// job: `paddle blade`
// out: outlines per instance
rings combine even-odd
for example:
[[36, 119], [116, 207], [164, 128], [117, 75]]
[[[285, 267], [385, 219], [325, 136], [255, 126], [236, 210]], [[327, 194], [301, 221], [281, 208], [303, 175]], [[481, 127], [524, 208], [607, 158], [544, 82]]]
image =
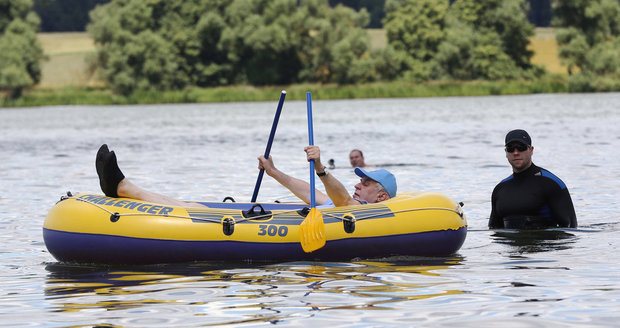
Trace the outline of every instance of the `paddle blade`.
[[316, 208], [312, 208], [300, 226], [300, 241], [304, 252], [308, 253], [321, 248], [325, 245], [326, 241], [325, 228], [322, 214]]

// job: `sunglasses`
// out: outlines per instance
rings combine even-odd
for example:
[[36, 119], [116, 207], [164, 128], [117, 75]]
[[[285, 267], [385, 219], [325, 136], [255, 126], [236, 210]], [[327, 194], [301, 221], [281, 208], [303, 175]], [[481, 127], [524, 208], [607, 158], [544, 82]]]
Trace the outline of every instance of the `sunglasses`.
[[529, 146], [522, 144], [518, 144], [516, 145], [510, 145], [505, 147], [506, 152], [510, 153], [514, 152], [515, 149], [519, 151], [520, 152], [526, 151], [529, 147]]

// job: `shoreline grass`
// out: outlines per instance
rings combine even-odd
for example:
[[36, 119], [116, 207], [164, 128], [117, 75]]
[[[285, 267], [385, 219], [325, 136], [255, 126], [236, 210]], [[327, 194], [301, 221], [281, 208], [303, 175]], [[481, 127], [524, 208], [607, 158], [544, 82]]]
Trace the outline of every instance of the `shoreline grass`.
[[175, 91], [139, 91], [127, 97], [113, 94], [110, 90], [99, 87], [70, 87], [47, 89], [36, 89], [25, 92], [20, 98], [11, 100], [4, 99], [0, 104], [1, 107], [25, 107], [67, 105], [101, 105], [134, 104], [233, 102], [273, 101], [282, 89], [287, 91], [287, 100], [304, 100], [307, 91], [312, 91], [314, 99], [321, 100], [384, 98], [474, 96], [509, 95], [544, 93], [564, 93], [569, 92], [565, 77], [557, 75], [535, 80], [444, 82], [433, 82], [418, 84], [403, 82], [382, 82], [352, 85], [299, 84], [286, 86], [267, 86], [263, 87], [245, 86], [237, 86], [206, 88], [191, 88]]

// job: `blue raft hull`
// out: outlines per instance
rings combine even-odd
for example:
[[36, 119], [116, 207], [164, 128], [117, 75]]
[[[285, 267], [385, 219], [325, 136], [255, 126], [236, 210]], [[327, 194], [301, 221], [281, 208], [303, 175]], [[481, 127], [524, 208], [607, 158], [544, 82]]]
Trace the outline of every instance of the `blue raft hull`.
[[262, 261], [266, 262], [304, 260], [327, 261], [346, 261], [356, 258], [380, 258], [392, 256], [445, 256], [457, 252], [464, 242], [468, 229], [464, 227], [457, 230], [448, 230], [376, 237], [352, 238], [328, 241], [324, 247], [311, 253], [305, 253], [299, 243], [280, 243], [276, 244], [232, 241], [184, 241], [135, 238], [120, 236], [68, 232], [43, 229], [45, 243], [52, 254], [58, 260], [64, 262], [123, 264], [139, 264], [205, 261]]

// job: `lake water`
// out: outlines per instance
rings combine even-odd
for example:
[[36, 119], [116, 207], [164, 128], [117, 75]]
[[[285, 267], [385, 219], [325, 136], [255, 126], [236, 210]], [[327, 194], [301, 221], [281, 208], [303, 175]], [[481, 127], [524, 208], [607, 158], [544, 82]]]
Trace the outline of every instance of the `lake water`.
[[[330, 171], [350, 187], [358, 180], [348, 165], [348, 152], [355, 147], [363, 150], [368, 164], [387, 165], [395, 173], [400, 191], [415, 190], [438, 191], [464, 203], [470, 231], [459, 253], [443, 258], [394, 258], [345, 262], [213, 263], [112, 267], [62, 264], [48, 253], [42, 239], [42, 225], [48, 210], [66, 191], [100, 192], [94, 166], [95, 152], [103, 142], [115, 150], [125, 175], [145, 188], [182, 199], [218, 201], [229, 195], [240, 201], [249, 201], [257, 178], [257, 156], [264, 152], [277, 102], [243, 103], [134, 106], [85, 106], [0, 109], [0, 261], [0, 326], [121, 326], [125, 327], [216, 326], [315, 326], [350, 327], [402, 326], [463, 327], [616, 327], [620, 318], [620, 263], [617, 254], [620, 244], [620, 93], [590, 94], [327, 101], [313, 100], [315, 143], [321, 147], [323, 160], [334, 159], [336, 168]], [[533, 136], [534, 162], [558, 175], [570, 188], [580, 228], [532, 232], [490, 231], [486, 228], [492, 187], [511, 173], [503, 152], [504, 133], [515, 128], [524, 128]], [[307, 145], [306, 102], [286, 100], [271, 153], [278, 168], [302, 179], [309, 173], [302, 146]], [[265, 175], [258, 201], [292, 200], [287, 191]]]

